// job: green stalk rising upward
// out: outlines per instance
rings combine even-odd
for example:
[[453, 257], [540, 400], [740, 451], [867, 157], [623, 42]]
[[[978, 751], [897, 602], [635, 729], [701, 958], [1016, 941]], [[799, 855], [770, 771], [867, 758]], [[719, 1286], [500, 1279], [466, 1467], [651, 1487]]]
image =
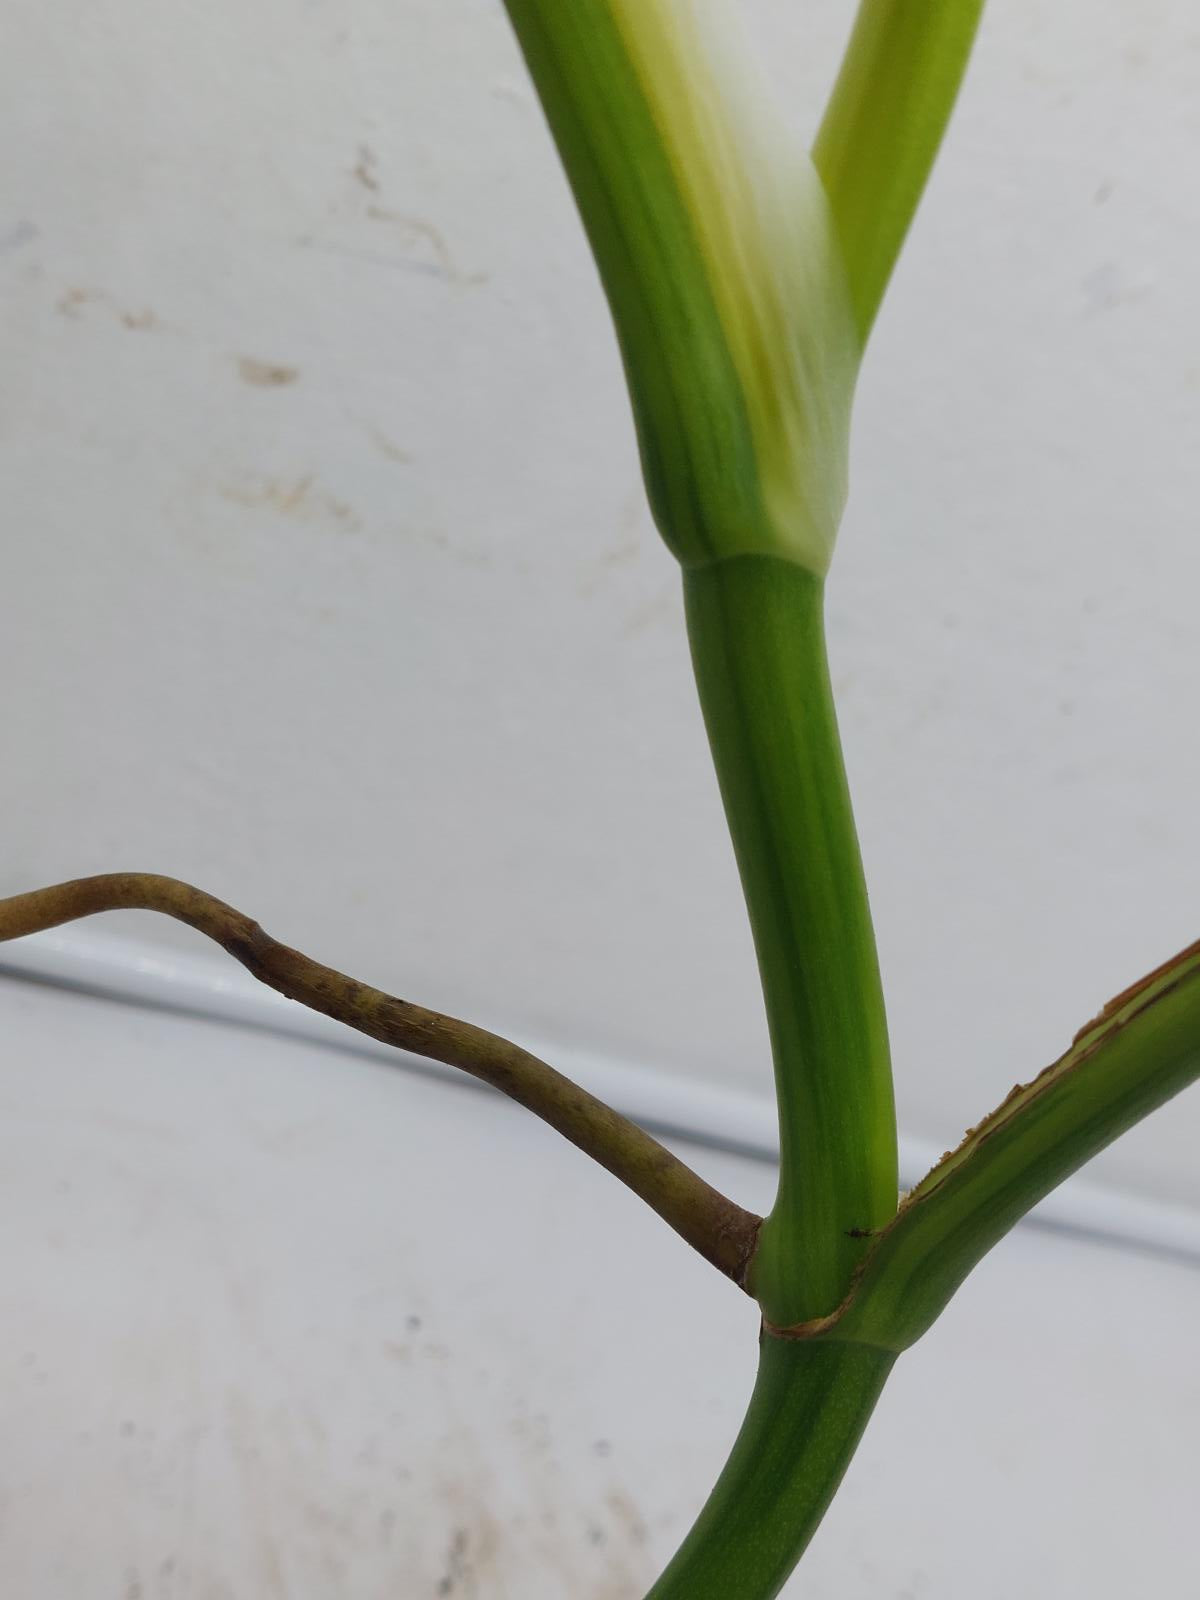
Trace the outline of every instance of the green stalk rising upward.
[[[800, 1324], [835, 1311], [874, 1235], [894, 1217], [897, 1200], [896, 1134], [885, 1016], [868, 905], [828, 679], [823, 632], [823, 584], [844, 503], [850, 407], [863, 344], [955, 98], [980, 3], [865, 3], [812, 157], [794, 143], [723, 4], [670, 0], [508, 0], [509, 11], [536, 82], [595, 252], [625, 362], [651, 504], [663, 538], [680, 559], [695, 673], [753, 928], [772, 1042], [781, 1146], [779, 1189], [750, 1270], [750, 1285], [771, 1325]], [[716, 1497], [655, 1595], [774, 1594], [827, 1503], [890, 1366], [890, 1356], [777, 1349], [768, 1334], [752, 1411]], [[779, 1500], [774, 1557], [738, 1589], [712, 1552], [738, 1547], [735, 1510], [760, 1494], [765, 1459]], [[780, 1437], [781, 1419], [821, 1412], [822, 1425]]]
[[794, 562], [774, 556], [734, 556], [685, 570], [684, 591], [696, 676], [755, 935], [774, 1056], [782, 1152], [776, 1204], [764, 1225], [752, 1270], [752, 1287], [771, 1322], [802, 1322], [835, 1309], [872, 1234], [892, 1219], [897, 1199], [896, 1138], [885, 1020], [871, 925], [825, 664], [821, 579]]

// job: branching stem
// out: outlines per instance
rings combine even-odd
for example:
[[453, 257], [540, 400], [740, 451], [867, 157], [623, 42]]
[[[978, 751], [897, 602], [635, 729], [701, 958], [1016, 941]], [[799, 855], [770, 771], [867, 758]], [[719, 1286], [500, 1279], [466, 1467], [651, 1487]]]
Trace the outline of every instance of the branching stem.
[[257, 978], [280, 993], [381, 1042], [457, 1068], [485, 1082], [527, 1108], [622, 1181], [708, 1261], [742, 1287], [761, 1219], [720, 1194], [648, 1133], [523, 1048], [484, 1029], [394, 997], [321, 964], [270, 937], [255, 921], [206, 892], [169, 877], [140, 873], [114, 873], [69, 881], [0, 901], [0, 941], [21, 937], [101, 912], [133, 909], [159, 912], [185, 923], [218, 943]]

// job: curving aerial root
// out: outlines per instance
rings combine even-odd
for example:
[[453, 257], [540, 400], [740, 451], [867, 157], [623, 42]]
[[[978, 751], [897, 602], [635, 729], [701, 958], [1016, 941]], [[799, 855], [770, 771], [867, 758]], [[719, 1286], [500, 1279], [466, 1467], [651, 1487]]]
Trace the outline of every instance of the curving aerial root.
[[258, 923], [210, 894], [170, 877], [141, 873], [112, 873], [74, 880], [0, 900], [0, 941], [15, 939], [102, 912], [135, 909], [162, 913], [184, 923], [217, 942], [259, 980], [287, 997], [383, 1043], [455, 1067], [488, 1084], [530, 1110], [628, 1186], [702, 1256], [743, 1289], [762, 1220], [718, 1192], [644, 1130], [526, 1050], [487, 1030], [390, 995], [315, 961], [269, 936]]

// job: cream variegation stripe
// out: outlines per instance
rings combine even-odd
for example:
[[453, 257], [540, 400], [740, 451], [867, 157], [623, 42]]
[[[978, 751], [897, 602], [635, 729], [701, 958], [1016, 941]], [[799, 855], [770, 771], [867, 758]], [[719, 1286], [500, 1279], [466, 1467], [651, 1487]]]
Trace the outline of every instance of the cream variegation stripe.
[[612, 0], [612, 15], [660, 135], [690, 222], [744, 400], [767, 514], [769, 549], [823, 573], [828, 563], [844, 501], [849, 412], [860, 347], [830, 208], [812, 161], [789, 129], [739, 24], [732, 0]]
[[849, 411], [860, 346], [830, 210], [814, 166], [786, 125], [750, 53], [732, 0], [511, 0], [509, 8], [549, 115], [596, 254], [625, 357], [652, 501], [663, 536], [687, 566], [748, 552], [784, 555], [820, 575], [827, 568], [844, 499]]

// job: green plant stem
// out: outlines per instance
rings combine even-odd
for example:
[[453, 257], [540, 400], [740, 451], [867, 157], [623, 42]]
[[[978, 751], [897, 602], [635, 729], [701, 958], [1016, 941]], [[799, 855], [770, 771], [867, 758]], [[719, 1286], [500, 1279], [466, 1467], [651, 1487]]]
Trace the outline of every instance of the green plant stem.
[[861, 337], [866, 339], [936, 155], [960, 87], [982, 11], [983, 0], [863, 0], [813, 148], [813, 160], [823, 180], [840, 237]]
[[727, 528], [731, 521], [758, 520], [747, 508], [758, 500], [753, 443], [711, 283], [699, 262], [694, 224], [687, 211], [647, 91], [632, 62], [613, 0], [505, 0], [506, 9], [555, 138], [607, 296], [628, 381], [649, 498], [668, 543], [678, 551], [711, 550], [715, 528]]
[[457, 1068], [486, 1083], [527, 1108], [621, 1180], [706, 1259], [742, 1287], [761, 1220], [714, 1189], [648, 1133], [529, 1052], [491, 1032], [386, 993], [321, 964], [270, 937], [255, 921], [208, 893], [175, 879], [149, 873], [111, 873], [62, 883], [0, 901], [0, 941], [26, 936], [83, 917], [115, 910], [148, 910], [171, 916], [214, 940], [258, 979], [281, 994], [381, 1042]]
[[1200, 943], [1185, 950], [1112, 1001], [1096, 1019], [1080, 1031], [1070, 1049], [1029, 1084], [1018, 1087], [924, 1178], [906, 1199], [892, 1222], [874, 1242], [847, 1301], [827, 1323], [798, 1331], [804, 1337], [857, 1338], [899, 1351], [914, 1342], [933, 1322], [971, 1269], [1028, 1210], [1098, 1151], [1200, 1076]]
[[825, 655], [822, 582], [802, 567], [774, 557], [744, 556], [684, 571], [687, 619], [698, 688], [752, 924], [771, 1034], [779, 1106], [781, 1167], [776, 1203], [762, 1230], [750, 1285], [772, 1323], [796, 1322], [831, 1312], [841, 1300], [872, 1232], [895, 1215], [898, 1188], [894, 1107], [884, 1008], [865, 885], [840, 748]]
[[649, 1600], [767, 1600], [778, 1593], [806, 1547], [836, 1491], [895, 1359], [892, 1353], [852, 1343], [800, 1344], [764, 1336], [761, 1342], [758, 1374], [749, 1409], [726, 1465], [698, 1519], [669, 1566], [647, 1596]]

